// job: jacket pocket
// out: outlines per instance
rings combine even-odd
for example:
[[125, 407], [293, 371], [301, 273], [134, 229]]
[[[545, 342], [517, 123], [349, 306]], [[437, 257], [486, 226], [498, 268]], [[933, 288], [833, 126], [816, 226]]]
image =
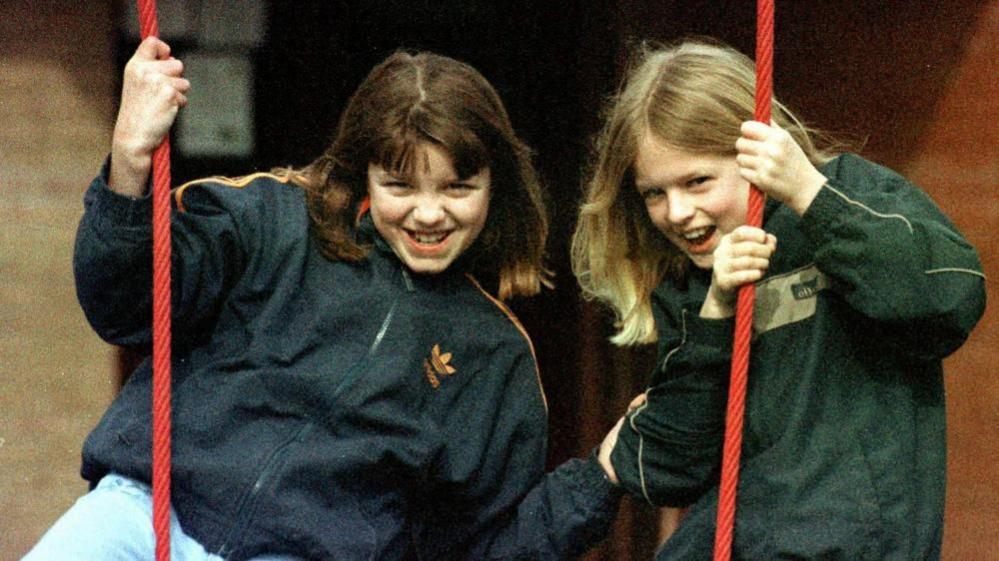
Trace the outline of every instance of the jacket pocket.
[[[306, 423], [290, 437], [275, 448], [263, 466], [253, 484], [243, 495], [236, 510], [236, 517], [217, 555], [226, 558], [232, 555], [241, 556], [246, 552], [297, 551], [299, 555], [312, 557], [362, 561], [375, 559], [377, 540], [376, 533], [364, 515], [353, 493], [347, 491], [331, 494], [329, 487], [337, 485], [331, 480], [324, 490], [300, 480], [293, 472], [302, 470], [291, 460], [310, 446], [310, 438], [316, 430], [314, 423]], [[329, 501], [324, 501], [321, 496], [332, 497]]]
[[868, 465], [856, 441], [851, 440], [826, 446], [814, 445], [795, 459], [785, 453], [779, 465], [763, 461], [768, 454], [757, 458], [744, 469], [739, 488], [735, 543], [739, 558], [748, 560], [767, 559], [783, 559], [841, 561], [876, 561], [882, 559], [880, 542], [883, 534], [876, 492]]

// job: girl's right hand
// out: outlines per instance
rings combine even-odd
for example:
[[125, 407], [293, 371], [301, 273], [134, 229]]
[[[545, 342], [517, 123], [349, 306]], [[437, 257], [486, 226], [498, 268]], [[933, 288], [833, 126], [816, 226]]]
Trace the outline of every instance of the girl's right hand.
[[[624, 422], [627, 417], [625, 416], [620, 418], [614, 426], [605, 437], [598, 450], [598, 454], [597, 458], [607, 477], [608, 481], [615, 485], [619, 485], [619, 480], [610, 458], [611, 454], [616, 443]], [[630, 403], [627, 410], [628, 415], [633, 412], [645, 403], [647, 398], [645, 392], [635, 397]]]
[[135, 53], [125, 66], [120, 106], [114, 130], [109, 184], [115, 191], [131, 196], [142, 196], [150, 172], [152, 155], [172, 126], [181, 107], [186, 105], [190, 82], [182, 77], [184, 67], [180, 61], [170, 56], [170, 46], [155, 37], [148, 37], [138, 47]]
[[762, 279], [769, 265], [770, 258], [776, 248], [776, 238], [762, 229], [748, 226], [741, 226], [723, 236], [713, 255], [712, 282], [700, 313], [703, 318], [725, 318], [734, 315], [734, 306], [739, 287]]

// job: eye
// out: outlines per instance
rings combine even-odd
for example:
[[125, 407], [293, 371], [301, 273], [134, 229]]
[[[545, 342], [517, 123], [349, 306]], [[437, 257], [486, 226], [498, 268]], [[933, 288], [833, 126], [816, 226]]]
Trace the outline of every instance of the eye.
[[474, 184], [466, 182], [455, 182], [447, 184], [446, 190], [450, 196], [461, 197], [469, 195], [474, 191], [478, 190], [478, 186]]
[[393, 179], [382, 182], [382, 186], [390, 189], [397, 190], [403, 190], [408, 189], [411, 187], [407, 182]]
[[709, 181], [712, 178], [709, 176], [698, 176], [687, 181], [687, 187], [694, 187], [702, 185]]
[[640, 195], [641, 195], [642, 199], [648, 202], [659, 198], [664, 195], [664, 191], [661, 189], [656, 187], [652, 187], [642, 191]]

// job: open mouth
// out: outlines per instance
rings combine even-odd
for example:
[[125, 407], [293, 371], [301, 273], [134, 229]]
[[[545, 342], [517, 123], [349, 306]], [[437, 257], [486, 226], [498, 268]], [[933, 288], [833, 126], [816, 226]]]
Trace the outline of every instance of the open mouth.
[[709, 249], [708, 245], [713, 237], [716, 230], [715, 226], [709, 226], [688, 231], [680, 234], [688, 246], [689, 250], [694, 253], [699, 253]]
[[443, 231], [436, 231], [430, 232], [405, 229], [407, 235], [410, 242], [415, 246], [421, 249], [432, 250], [438, 248], [444, 244], [451, 234], [451, 230]]

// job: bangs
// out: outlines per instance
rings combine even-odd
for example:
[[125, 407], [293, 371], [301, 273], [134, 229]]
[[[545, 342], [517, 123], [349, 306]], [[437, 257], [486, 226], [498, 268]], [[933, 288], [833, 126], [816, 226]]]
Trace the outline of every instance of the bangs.
[[489, 151], [478, 135], [467, 128], [446, 121], [435, 119], [418, 106], [409, 112], [406, 122], [399, 126], [390, 128], [374, 151], [373, 161], [387, 171], [401, 178], [408, 178], [412, 176], [419, 161], [419, 144], [430, 143], [445, 149], [452, 159], [455, 170], [460, 180], [468, 179], [486, 168], [490, 167], [491, 160]]

